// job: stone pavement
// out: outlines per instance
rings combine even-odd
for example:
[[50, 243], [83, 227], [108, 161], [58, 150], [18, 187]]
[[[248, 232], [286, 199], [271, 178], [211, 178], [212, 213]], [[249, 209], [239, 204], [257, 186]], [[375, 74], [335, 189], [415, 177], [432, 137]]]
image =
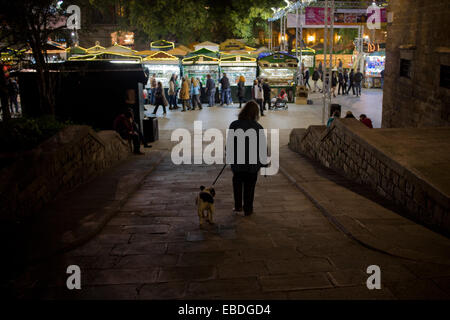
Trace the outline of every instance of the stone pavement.
[[99, 176], [70, 192], [61, 195], [54, 201], [45, 207], [29, 224], [20, 226], [12, 232], [2, 231], [8, 234], [8, 241], [1, 246], [10, 258], [2, 266], [6, 271], [2, 273], [2, 287], [6, 276], [17, 274], [26, 265], [33, 264], [38, 261], [45, 260], [54, 255], [77, 247], [95, 236], [126, 202], [129, 196], [137, 189], [144, 179], [157, 165], [161, 161], [164, 151], [146, 149], [146, 156], [132, 156], [113, 167], [108, 169]]
[[[228, 106], [208, 108], [205, 104], [202, 110], [180, 112], [181, 109], [174, 111], [168, 110], [166, 116], [163, 116], [161, 108], [158, 112], [160, 130], [173, 130], [179, 128], [183, 128], [193, 129], [193, 121], [200, 120], [204, 122], [204, 127], [222, 129], [226, 129], [231, 122], [236, 119], [239, 112], [238, 104]], [[311, 93], [308, 98], [313, 101], [313, 105], [299, 105], [288, 103], [288, 110], [281, 110], [267, 111], [266, 116], [261, 118], [259, 121], [263, 127], [268, 129], [273, 128], [287, 129], [298, 128], [306, 128], [310, 125], [318, 125], [322, 124], [322, 117], [323, 95], [319, 93]], [[371, 119], [375, 128], [381, 127], [382, 105], [383, 92], [379, 89], [364, 89], [361, 97], [351, 96], [338, 96], [332, 99], [332, 103], [337, 103], [342, 105], [342, 117], [348, 109], [357, 117], [364, 112]], [[152, 116], [153, 106], [148, 105], [147, 115]]]
[[[194, 201], [199, 185], [209, 185], [220, 170], [220, 165], [188, 165], [176, 166], [167, 155], [161, 164], [145, 180], [141, 187], [124, 205], [97, 236], [81, 247], [29, 268], [15, 283], [14, 296], [24, 298], [55, 299], [448, 299], [450, 294], [450, 267], [405, 259], [368, 249], [335, 227], [309, 199], [290, 180], [280, 173], [275, 176], [259, 177], [255, 197], [255, 215], [248, 217], [232, 215], [231, 171], [227, 168], [217, 184], [215, 225], [199, 230]], [[67, 265], [75, 264], [81, 266], [82, 290], [69, 291], [65, 287]], [[365, 269], [370, 265], [378, 265], [381, 269], [382, 290], [368, 290], [365, 284], [368, 277]]]

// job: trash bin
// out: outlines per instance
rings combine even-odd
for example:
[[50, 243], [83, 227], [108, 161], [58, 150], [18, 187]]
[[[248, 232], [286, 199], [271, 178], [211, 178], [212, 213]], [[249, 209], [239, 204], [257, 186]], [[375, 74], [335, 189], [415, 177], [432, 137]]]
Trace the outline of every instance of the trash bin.
[[339, 104], [331, 104], [330, 107], [330, 112], [329, 117], [332, 117], [335, 111], [338, 111], [339, 113], [339, 117], [341, 114], [341, 105]]
[[143, 122], [143, 133], [146, 144], [147, 143], [153, 142], [158, 140], [159, 139], [159, 135], [158, 120], [156, 117], [149, 117], [151, 118], [144, 119]]

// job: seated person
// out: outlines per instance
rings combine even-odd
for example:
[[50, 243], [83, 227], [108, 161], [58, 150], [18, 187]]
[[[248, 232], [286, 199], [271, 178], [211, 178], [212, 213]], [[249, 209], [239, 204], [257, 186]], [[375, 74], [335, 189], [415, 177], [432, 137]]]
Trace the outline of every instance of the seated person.
[[134, 154], [138, 154], [141, 155], [145, 153], [140, 152], [140, 140], [139, 135], [134, 129], [134, 122], [132, 113], [129, 110], [124, 113], [120, 114], [114, 121], [114, 130], [118, 132], [123, 139], [127, 140], [131, 140], [133, 143], [133, 150]]
[[277, 98], [278, 99], [280, 99], [286, 102], [288, 101], [288, 97], [286, 92], [282, 89], [280, 92], [280, 93]]
[[282, 89], [277, 97], [272, 100], [273, 103], [287, 103], [288, 101], [288, 96], [286, 92]]

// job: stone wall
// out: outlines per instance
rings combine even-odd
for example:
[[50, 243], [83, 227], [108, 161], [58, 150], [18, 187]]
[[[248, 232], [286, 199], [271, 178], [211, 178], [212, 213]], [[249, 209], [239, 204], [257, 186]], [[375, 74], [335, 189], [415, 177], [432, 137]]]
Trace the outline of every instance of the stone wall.
[[295, 129], [291, 132], [289, 146], [291, 150], [304, 154], [313, 159], [345, 176], [351, 180], [361, 184], [367, 185], [380, 195], [407, 209], [409, 213], [423, 224], [434, 227], [445, 232], [450, 232], [450, 199], [448, 194], [444, 191], [435, 187], [434, 183], [430, 182], [414, 169], [409, 168], [407, 164], [410, 160], [401, 163], [387, 151], [395, 149], [395, 141], [382, 141], [388, 148], [380, 149], [374, 141], [382, 139], [382, 135], [378, 134], [374, 137], [375, 133], [402, 129], [370, 129], [354, 119], [341, 119], [334, 121], [330, 128], [323, 126], [311, 126], [307, 129]]
[[69, 126], [36, 148], [14, 158], [13, 164], [0, 170], [0, 201], [2, 205], [0, 211], [0, 220], [5, 221], [25, 221], [42, 208], [47, 203], [56, 198], [59, 194], [67, 192], [94, 177], [105, 169], [110, 167], [129, 156], [131, 147], [114, 131], [102, 131], [97, 133], [87, 126]]
[[[450, 89], [440, 86], [441, 66], [450, 66], [450, 34], [447, 27], [450, 14], [450, 2], [446, 0], [391, 0], [387, 11], [393, 12], [393, 22], [388, 24], [387, 31], [386, 60], [383, 104], [382, 127], [388, 128], [395, 127], [413, 127], [450, 126]], [[400, 75], [400, 59], [411, 61], [410, 78]]]

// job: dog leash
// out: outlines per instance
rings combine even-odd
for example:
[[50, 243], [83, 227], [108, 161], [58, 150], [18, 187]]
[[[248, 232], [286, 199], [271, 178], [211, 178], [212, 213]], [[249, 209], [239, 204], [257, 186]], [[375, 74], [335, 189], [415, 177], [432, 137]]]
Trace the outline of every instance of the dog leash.
[[224, 170], [227, 165], [227, 164], [226, 162], [218, 175], [214, 181], [212, 185], [214, 186], [218, 179], [220, 177]]

